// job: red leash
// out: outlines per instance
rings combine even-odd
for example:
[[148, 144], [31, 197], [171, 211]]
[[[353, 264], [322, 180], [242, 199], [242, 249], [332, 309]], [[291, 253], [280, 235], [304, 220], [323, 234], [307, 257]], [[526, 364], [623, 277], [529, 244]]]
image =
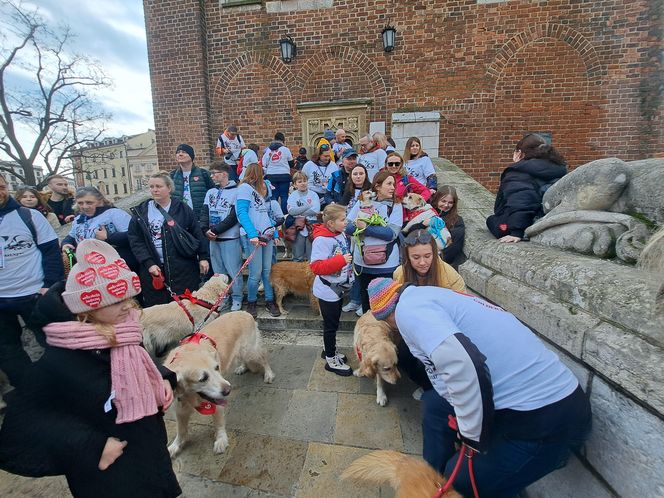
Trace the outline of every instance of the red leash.
[[[475, 498], [479, 498], [479, 495], [475, 479], [473, 467], [473, 458], [475, 450], [462, 443], [457, 462], [445, 485], [439, 488], [438, 491], [433, 498], [440, 498], [448, 491], [452, 488], [452, 485], [460, 469], [464, 457], [467, 457], [468, 461], [468, 468], [469, 476], [473, 492]], [[450, 428], [458, 431], [458, 425], [455, 417], [451, 415], [448, 415], [448, 424]]]

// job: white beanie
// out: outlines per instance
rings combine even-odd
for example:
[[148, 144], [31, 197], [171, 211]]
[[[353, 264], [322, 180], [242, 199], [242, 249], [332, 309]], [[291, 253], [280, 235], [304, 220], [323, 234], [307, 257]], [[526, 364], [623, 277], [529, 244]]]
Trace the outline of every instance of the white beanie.
[[86, 239], [79, 243], [76, 250], [77, 263], [71, 269], [66, 282], [65, 290], [62, 294], [63, 300], [72, 313], [82, 313], [105, 307], [122, 301], [139, 294], [141, 290], [140, 280], [136, 273], [132, 272], [125, 261], [112, 246], [105, 242], [95, 239]]

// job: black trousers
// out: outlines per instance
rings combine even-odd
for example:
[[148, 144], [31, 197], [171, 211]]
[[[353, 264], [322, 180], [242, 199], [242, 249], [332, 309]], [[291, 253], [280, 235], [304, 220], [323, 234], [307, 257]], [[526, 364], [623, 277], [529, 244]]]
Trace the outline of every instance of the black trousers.
[[367, 291], [369, 283], [374, 279], [382, 277], [391, 279], [396, 268], [387, 268], [380, 273], [367, 273], [365, 268], [357, 266], [357, 268], [362, 271], [358, 277], [360, 288], [360, 294], [363, 312], [366, 312], [370, 310], [368, 291]]
[[25, 372], [31, 364], [31, 360], [23, 348], [21, 339], [22, 331], [22, 326], [19, 320], [19, 316], [27, 326], [33, 330], [40, 345], [45, 346], [45, 337], [40, 329], [31, 326], [30, 316], [40, 295], [34, 295], [16, 298], [0, 298], [0, 369], [7, 375], [12, 386], [19, 387]]
[[323, 319], [323, 336], [325, 352], [326, 356], [333, 357], [336, 353], [336, 333], [338, 329], [340, 319], [343, 300], [341, 299], [334, 302], [325, 301], [320, 298], [319, 303], [321, 312]]

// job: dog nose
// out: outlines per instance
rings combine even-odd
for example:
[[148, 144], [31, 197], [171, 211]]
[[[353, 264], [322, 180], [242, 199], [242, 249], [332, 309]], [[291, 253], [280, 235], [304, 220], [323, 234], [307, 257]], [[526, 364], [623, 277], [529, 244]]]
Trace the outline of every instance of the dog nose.
[[231, 388], [229, 385], [229, 387], [224, 389], [222, 392], [223, 396], [228, 396], [231, 392]]

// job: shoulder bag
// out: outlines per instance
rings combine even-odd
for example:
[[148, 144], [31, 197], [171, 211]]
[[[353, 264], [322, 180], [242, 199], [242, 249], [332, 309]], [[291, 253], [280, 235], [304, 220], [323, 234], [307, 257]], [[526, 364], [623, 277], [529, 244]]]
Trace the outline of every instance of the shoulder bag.
[[163, 216], [168, 227], [168, 232], [170, 233], [173, 244], [176, 251], [182, 258], [194, 258], [197, 256], [199, 249], [199, 241], [185, 229], [176, 222], [169, 213], [156, 203], [154, 203]]

